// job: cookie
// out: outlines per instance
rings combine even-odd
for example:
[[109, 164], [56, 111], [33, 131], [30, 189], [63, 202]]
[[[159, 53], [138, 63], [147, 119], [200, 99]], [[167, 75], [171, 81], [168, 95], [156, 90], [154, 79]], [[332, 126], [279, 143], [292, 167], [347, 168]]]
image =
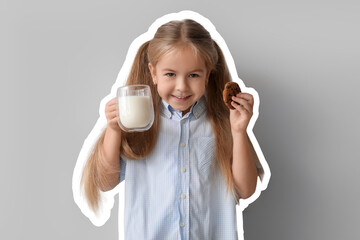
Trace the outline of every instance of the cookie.
[[236, 96], [237, 94], [241, 92], [241, 90], [239, 86], [236, 82], [228, 82], [227, 84], [226, 82], [223, 92], [223, 100], [225, 104], [226, 104], [228, 108], [233, 110], [235, 109], [231, 104], [232, 100], [232, 96]]

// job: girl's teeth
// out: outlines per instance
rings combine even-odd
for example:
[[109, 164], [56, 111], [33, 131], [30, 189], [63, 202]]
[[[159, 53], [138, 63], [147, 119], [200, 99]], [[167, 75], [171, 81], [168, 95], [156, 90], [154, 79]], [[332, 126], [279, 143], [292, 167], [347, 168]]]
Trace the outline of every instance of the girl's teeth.
[[174, 95], [174, 97], [178, 98], [179, 99], [186, 99], [190, 97], [191, 96], [179, 97]]

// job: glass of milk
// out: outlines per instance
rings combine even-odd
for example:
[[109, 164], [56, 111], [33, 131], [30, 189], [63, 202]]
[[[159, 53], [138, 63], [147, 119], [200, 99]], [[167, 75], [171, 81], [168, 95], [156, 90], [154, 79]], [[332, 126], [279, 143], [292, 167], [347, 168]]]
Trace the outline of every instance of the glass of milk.
[[119, 121], [118, 123], [121, 128], [122, 129], [127, 132], [139, 132], [148, 130], [152, 126], [154, 119], [154, 111], [153, 104], [150, 87], [147, 85], [130, 85], [126, 86], [120, 87], [117, 90], [117, 110], [119, 114]]

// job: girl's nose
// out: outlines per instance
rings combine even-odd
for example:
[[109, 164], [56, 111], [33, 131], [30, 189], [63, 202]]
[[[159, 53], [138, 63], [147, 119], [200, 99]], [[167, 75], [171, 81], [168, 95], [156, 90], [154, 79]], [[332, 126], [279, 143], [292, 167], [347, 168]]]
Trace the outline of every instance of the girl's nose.
[[187, 84], [187, 80], [186, 76], [179, 76], [176, 81], [176, 90], [180, 91], [184, 91], [187, 90], [188, 85]]

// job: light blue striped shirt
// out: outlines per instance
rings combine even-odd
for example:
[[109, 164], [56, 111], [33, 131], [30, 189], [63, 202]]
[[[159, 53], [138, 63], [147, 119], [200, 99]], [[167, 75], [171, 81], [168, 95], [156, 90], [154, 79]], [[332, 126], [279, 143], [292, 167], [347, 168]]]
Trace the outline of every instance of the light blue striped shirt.
[[216, 177], [214, 182], [209, 179], [213, 178], [211, 167], [214, 163], [215, 149], [214, 135], [210, 123], [206, 117], [205, 95], [195, 103], [187, 114], [183, 116], [181, 112], [175, 110], [162, 99], [161, 121], [158, 141], [154, 150], [148, 157], [140, 160], [129, 160], [121, 155], [121, 168], [120, 181], [125, 180], [125, 221], [124, 232], [126, 240], [173, 240], [177, 239], [208, 240], [215, 239], [230, 240], [237, 239], [236, 208], [234, 200], [230, 192], [226, 195], [226, 184], [220, 174], [220, 170], [216, 168]]

